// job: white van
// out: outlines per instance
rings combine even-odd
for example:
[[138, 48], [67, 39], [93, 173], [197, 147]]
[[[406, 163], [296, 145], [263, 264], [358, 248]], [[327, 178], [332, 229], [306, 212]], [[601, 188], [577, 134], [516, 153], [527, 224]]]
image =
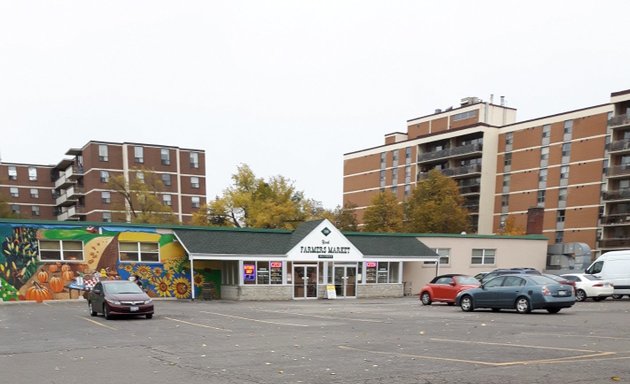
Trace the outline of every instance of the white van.
[[625, 295], [630, 295], [630, 250], [618, 251], [606, 252], [596, 259], [585, 271], [585, 273], [593, 275], [609, 281], [614, 284], [614, 298], [619, 298]]

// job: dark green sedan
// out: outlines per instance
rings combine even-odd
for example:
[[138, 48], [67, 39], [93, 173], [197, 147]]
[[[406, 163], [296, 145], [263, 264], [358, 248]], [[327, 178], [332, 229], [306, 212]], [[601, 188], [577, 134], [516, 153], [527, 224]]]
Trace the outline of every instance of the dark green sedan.
[[542, 309], [546, 310], [550, 313], [557, 313], [563, 308], [571, 307], [576, 301], [572, 286], [563, 285], [554, 280], [544, 276], [518, 274], [520, 275], [502, 275], [484, 282], [481, 286], [461, 292], [456, 298], [456, 305], [460, 306], [463, 311], [467, 312], [482, 308], [489, 308], [496, 312], [502, 309], [514, 309], [519, 313], [528, 313], [533, 310]]

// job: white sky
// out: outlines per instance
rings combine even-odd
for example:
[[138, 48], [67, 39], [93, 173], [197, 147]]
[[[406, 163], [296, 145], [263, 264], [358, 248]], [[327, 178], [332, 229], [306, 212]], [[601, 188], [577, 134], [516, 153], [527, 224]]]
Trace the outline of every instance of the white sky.
[[432, 113], [435, 109], [457, 106], [461, 97], [476, 96], [488, 101], [492, 93], [496, 104], [504, 94], [508, 105], [517, 108], [518, 121], [609, 102], [610, 93], [630, 88], [630, 53], [626, 27], [630, 10], [630, 1], [368, 1], [321, 0], [257, 1], [4, 1], [0, 2], [0, 152], [3, 162], [57, 164], [68, 148], [81, 147], [90, 140], [163, 144], [206, 150], [209, 199], [230, 185], [238, 163], [248, 163], [258, 177], [282, 175], [294, 181], [297, 189], [331, 209], [342, 202], [343, 154], [383, 144], [385, 133], [406, 130], [406, 120]]

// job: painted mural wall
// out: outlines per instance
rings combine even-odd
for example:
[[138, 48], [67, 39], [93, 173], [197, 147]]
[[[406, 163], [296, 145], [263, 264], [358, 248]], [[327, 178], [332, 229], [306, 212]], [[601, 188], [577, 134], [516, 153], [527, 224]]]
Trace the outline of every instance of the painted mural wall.
[[0, 226], [0, 301], [43, 300], [78, 298], [99, 279], [127, 279], [131, 276], [138, 276], [144, 289], [150, 297], [170, 297], [184, 299], [191, 298], [191, 290], [195, 289], [195, 296], [199, 296], [206, 272], [195, 273], [191, 283], [189, 261], [185, 252], [172, 233], [160, 233], [154, 228], [60, 225], [2, 224]]

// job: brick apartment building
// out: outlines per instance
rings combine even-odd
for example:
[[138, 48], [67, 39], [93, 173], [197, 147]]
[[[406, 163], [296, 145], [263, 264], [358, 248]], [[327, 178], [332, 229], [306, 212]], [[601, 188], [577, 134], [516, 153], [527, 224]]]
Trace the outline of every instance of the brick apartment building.
[[206, 200], [205, 151], [195, 149], [186, 149], [170, 146], [134, 143], [119, 143], [91, 141], [79, 149], [71, 149], [66, 152], [67, 158], [62, 159], [57, 165], [24, 164], [0, 162], [0, 193], [6, 199], [12, 211], [25, 218], [41, 219], [110, 222], [115, 209], [123, 204], [122, 197], [109, 188], [108, 182], [111, 177], [123, 175], [128, 182], [144, 175], [141, 169], [150, 170], [157, 175], [165, 186], [160, 195], [163, 203], [170, 206], [179, 220], [184, 223], [190, 222], [192, 215]]
[[373, 196], [381, 191], [390, 190], [402, 201], [409, 195], [416, 183], [426, 177], [429, 170], [436, 168], [457, 182], [471, 216], [471, 223], [479, 234], [499, 233], [507, 218], [514, 217], [518, 227], [527, 228], [527, 210], [537, 206], [544, 210], [543, 233], [551, 244], [585, 243], [597, 252], [610, 250], [630, 248], [630, 90], [612, 93], [608, 103], [519, 122], [516, 121], [516, 109], [505, 106], [502, 97], [499, 106], [473, 97], [462, 99], [459, 107], [436, 111], [432, 114], [407, 121], [407, 131], [386, 134], [384, 145], [346, 153], [344, 159], [343, 202], [356, 204], [359, 221]]

